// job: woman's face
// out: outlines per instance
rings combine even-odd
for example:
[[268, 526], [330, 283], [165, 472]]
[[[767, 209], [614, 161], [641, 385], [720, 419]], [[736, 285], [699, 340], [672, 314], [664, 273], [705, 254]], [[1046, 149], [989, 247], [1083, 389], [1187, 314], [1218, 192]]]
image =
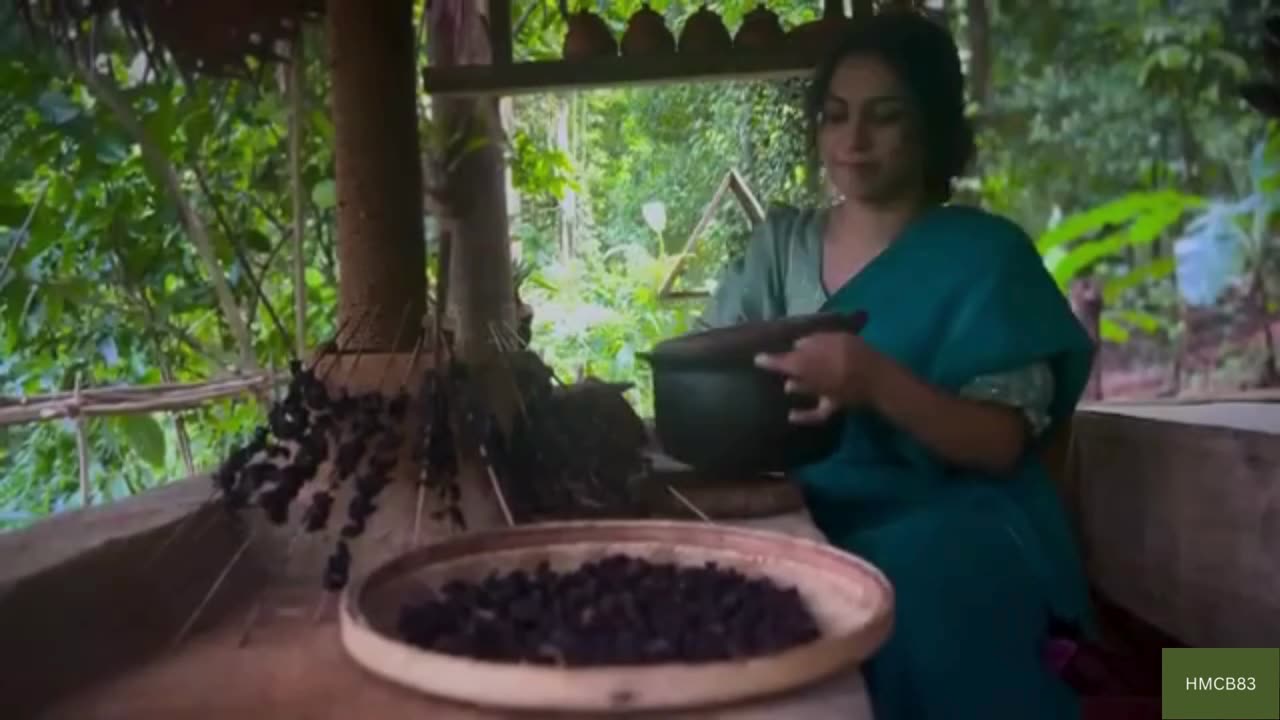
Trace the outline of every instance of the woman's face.
[[835, 69], [824, 104], [818, 131], [818, 147], [821, 160], [830, 182], [846, 199], [871, 205], [883, 205], [920, 192], [923, 186], [923, 158], [916, 114], [906, 91], [890, 68], [876, 57], [856, 56], [844, 59]]

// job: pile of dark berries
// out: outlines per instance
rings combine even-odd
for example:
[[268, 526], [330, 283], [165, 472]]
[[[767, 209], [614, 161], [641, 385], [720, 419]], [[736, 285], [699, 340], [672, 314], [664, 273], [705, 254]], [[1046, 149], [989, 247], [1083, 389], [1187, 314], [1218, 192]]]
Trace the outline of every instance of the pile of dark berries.
[[452, 581], [431, 597], [402, 607], [398, 630], [404, 640], [423, 649], [490, 661], [574, 666], [635, 665], [674, 662], [705, 662], [769, 655], [816, 640], [820, 635], [816, 621], [795, 588], [784, 589], [765, 578], [749, 578], [736, 570], [717, 567], [715, 563], [691, 567], [654, 563], [622, 555], [614, 555], [567, 573], [553, 572], [545, 562], [532, 573], [521, 570], [491, 576], [479, 583]]

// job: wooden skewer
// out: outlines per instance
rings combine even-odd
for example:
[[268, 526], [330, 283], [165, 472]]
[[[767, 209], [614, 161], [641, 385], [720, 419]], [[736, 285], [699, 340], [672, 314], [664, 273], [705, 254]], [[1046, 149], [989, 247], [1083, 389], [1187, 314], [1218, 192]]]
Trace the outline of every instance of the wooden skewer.
[[[85, 417], [77, 406], [74, 413], [74, 420], [77, 443], [79, 470], [79, 478], [82, 506], [86, 508], [91, 504], [92, 498], [90, 476], [90, 466], [89, 447]], [[74, 386], [73, 405], [78, 406], [80, 401], [81, 375], [77, 373]]]
[[[244, 648], [248, 643], [252, 631], [256, 625], [257, 619], [261, 613], [264, 602], [262, 597], [265, 593], [266, 587], [258, 589], [258, 594], [247, 618], [238, 643], [238, 647]], [[299, 539], [305, 530], [305, 522], [296, 527], [288, 542], [280, 564], [279, 574], [287, 574], [290, 559]]]
[[527, 421], [529, 418], [529, 413], [514, 370], [506, 356], [506, 351], [502, 349], [502, 343], [498, 332], [494, 323], [490, 323], [489, 327], [489, 331], [500, 351], [499, 356], [504, 370], [513, 392], [522, 417]]
[[216, 499], [218, 492], [215, 488], [206, 499], [176, 525], [164, 542], [157, 548], [142, 566], [143, 571], [150, 568], [166, 551], [196, 517], [200, 515], [202, 510], [209, 505]]
[[422, 516], [425, 504], [425, 484], [419, 481], [417, 490], [415, 520], [414, 524], [411, 544], [411, 548], [417, 547], [419, 543]]
[[[334, 343], [334, 352], [330, 353], [332, 360], [321, 374], [320, 380], [323, 381], [338, 366], [340, 358], [343, 353], [343, 346], [340, 341], [340, 337], [335, 336]], [[347, 337], [348, 342], [363, 328], [365, 320], [369, 317], [371, 310], [366, 307], [357, 318]], [[357, 363], [359, 358], [359, 354], [357, 354]]]
[[406, 368], [400, 384], [401, 388], [407, 388], [408, 382], [417, 363], [421, 351], [425, 344], [426, 338], [425, 334], [420, 334], [418, 341], [416, 343], [409, 362]]
[[349, 317], [341, 322], [335, 331], [332, 342], [323, 344], [319, 353], [312, 359], [311, 364], [308, 369], [314, 371], [321, 361], [331, 352], [337, 349], [337, 342], [343, 332], [352, 321], [353, 319]]
[[[397, 353], [406, 325], [409, 316], [410, 306], [406, 305], [399, 323], [391, 348], [391, 354]], [[386, 379], [391, 375], [390, 368], [390, 363], [384, 368], [384, 372], [379, 381], [377, 389], [379, 394], [382, 394], [385, 390]]]
[[175, 637], [172, 644], [174, 648], [179, 646], [194, 625], [203, 611], [230, 574], [233, 568], [248, 549], [254, 540], [256, 533], [251, 532], [239, 548], [227, 563], [204, 597]]
[[667, 489], [674, 498], [698, 517], [705, 522], [715, 524], [715, 521], [700, 509], [686, 497], [672, 486], [667, 484]]
[[505, 521], [509, 527], [515, 527], [515, 522], [512, 513], [506, 500], [499, 481], [494, 471], [483, 442], [481, 442], [479, 448], [479, 452], [485, 467], [486, 472], [492, 489], [496, 497]]

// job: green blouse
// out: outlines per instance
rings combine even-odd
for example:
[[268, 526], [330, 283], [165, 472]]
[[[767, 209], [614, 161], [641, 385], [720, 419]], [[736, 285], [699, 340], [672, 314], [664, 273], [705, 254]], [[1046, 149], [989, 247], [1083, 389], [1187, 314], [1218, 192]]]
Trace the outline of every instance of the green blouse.
[[[701, 328], [720, 327], [744, 322], [817, 312], [829, 297], [822, 281], [822, 240], [827, 210], [779, 208], [770, 211], [765, 220], [756, 227], [744, 255], [726, 268], [714, 293], [697, 324]], [[1024, 413], [1034, 433], [1038, 435], [1050, 424], [1049, 409], [1053, 399], [1054, 379], [1048, 363], [1039, 362], [1011, 371], [977, 377], [963, 387], [960, 394], [973, 399], [998, 403], [1017, 408]]]

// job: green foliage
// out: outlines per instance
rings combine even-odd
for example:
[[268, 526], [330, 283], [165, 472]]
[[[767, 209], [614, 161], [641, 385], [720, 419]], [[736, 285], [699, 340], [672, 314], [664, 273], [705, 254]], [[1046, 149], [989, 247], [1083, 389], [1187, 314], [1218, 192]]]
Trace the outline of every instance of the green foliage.
[[[12, 253], [12, 262], [0, 281], [0, 395], [31, 395], [71, 390], [78, 376], [84, 386], [161, 383], [167, 372], [180, 381], [200, 380], [230, 369], [235, 354], [229, 331], [177, 209], [120, 120], [47, 48], [35, 48], [18, 25], [0, 30], [0, 86], [5, 94], [0, 123], [0, 262]], [[205, 221], [232, 292], [249, 319], [257, 358], [280, 367], [293, 347], [267, 319], [234, 246], [240, 245], [277, 311], [287, 319], [293, 293], [287, 266], [290, 207], [285, 136], [287, 112], [280, 95], [265, 87], [197, 80], [188, 84], [171, 77], [142, 78], [144, 64], [108, 33], [103, 48], [115, 47], [112, 77], [150, 136], [178, 170], [185, 197]], [[0, 448], [0, 513], [13, 522], [80, 503], [74, 432], [57, 422], [9, 429]], [[157, 415], [88, 420], [95, 497], [119, 497], [184, 474], [170, 417]], [[335, 277], [329, 229], [332, 225], [332, 158], [324, 113], [312, 112], [303, 173], [312, 203], [308, 226], [309, 335], [314, 339], [331, 332]], [[228, 403], [187, 415], [196, 463], [205, 468], [215, 462], [230, 438], [247, 430], [255, 403]], [[323, 94], [323, 68], [317, 64], [310, 72], [313, 88]], [[29, 214], [33, 218], [28, 234], [15, 232]]]
[[[1037, 247], [1046, 257], [1046, 263], [1061, 287], [1067, 288], [1071, 281], [1084, 275], [1097, 263], [1120, 257], [1126, 249], [1149, 246], [1169, 233], [1185, 213], [1204, 204], [1199, 198], [1172, 191], [1157, 191], [1131, 194], [1090, 210], [1072, 215], [1058, 225], [1051, 228], [1038, 239]], [[1118, 287], [1140, 285], [1139, 278], [1156, 279], [1167, 277], [1174, 267], [1163, 258], [1155, 258], [1149, 263], [1131, 269], [1111, 287], [1111, 296], [1116, 297]]]
[[[1177, 333], [1171, 242], [1208, 214], [1240, 229], [1256, 265], [1274, 264], [1275, 136], [1232, 93], [1253, 66], [1260, 4], [1089, 0], [985, 3], [991, 10], [991, 96], [975, 113], [982, 147], [965, 197], [1011, 216], [1030, 231], [1062, 288], [1088, 276], [1101, 281], [1107, 308], [1102, 331], [1110, 342]], [[736, 167], [765, 205], [817, 203], [800, 101], [804, 80], [664, 86], [514, 98], [508, 151], [520, 205], [510, 228], [527, 271], [520, 294], [535, 308], [535, 346], [565, 379], [581, 371], [636, 384], [630, 398], [643, 413], [652, 410], [648, 372], [635, 354], [689, 327], [699, 302], [659, 302], [657, 292], [725, 171]], [[201, 380], [231, 367], [238, 352], [177, 208], [122, 123], [46, 48], [33, 47], [18, 23], [0, 23], [0, 385], [1, 395], [35, 394], [88, 386]], [[141, 123], [178, 171], [184, 196], [208, 226], [223, 271], [250, 324], [256, 358], [279, 368], [293, 346], [268, 320], [235, 247], [239, 246], [292, 333], [287, 103], [273, 83], [191, 81], [152, 72], [118, 36], [105, 33], [99, 47]], [[303, 180], [306, 214], [307, 337], [313, 342], [332, 333], [335, 303], [333, 128], [326, 111], [327, 73], [318, 41], [308, 51]], [[74, 427], [58, 421], [0, 429], [0, 527], [80, 504]], [[88, 421], [95, 498], [119, 498], [185, 473], [171, 415]], [[196, 464], [207, 469], [257, 421], [255, 402], [224, 401], [186, 414]], [[706, 287], [748, 234], [749, 225], [730, 199], [698, 243], [681, 287]], [[565, 29], [556, 0], [515, 2], [518, 59], [558, 58]], [[423, 114], [423, 149], [443, 157], [472, 148], [474, 140], [444, 137]], [[601, 13], [619, 36], [641, 1], [575, 2]], [[768, 3], [788, 27], [815, 18], [821, 3], [790, 0]], [[659, 0], [651, 3], [676, 31], [700, 3]], [[757, 0], [713, 3], [733, 30]], [[657, 201], [666, 211], [660, 235], [645, 223], [641, 208]], [[959, 40], [967, 42], [963, 3], [948, 3]], [[30, 215], [30, 233], [15, 232]]]
[[585, 373], [608, 380], [636, 383], [627, 395], [640, 414], [652, 416], [651, 382], [647, 366], [636, 357], [662, 340], [687, 331], [698, 308], [687, 304], [661, 302], [658, 298], [659, 286], [674, 262], [674, 257], [656, 258], [646, 248], [625, 244], [607, 252], [589, 251], [563, 262], [551, 263], [532, 273], [525, 285], [524, 300], [535, 307], [534, 347], [561, 378], [568, 380]]

